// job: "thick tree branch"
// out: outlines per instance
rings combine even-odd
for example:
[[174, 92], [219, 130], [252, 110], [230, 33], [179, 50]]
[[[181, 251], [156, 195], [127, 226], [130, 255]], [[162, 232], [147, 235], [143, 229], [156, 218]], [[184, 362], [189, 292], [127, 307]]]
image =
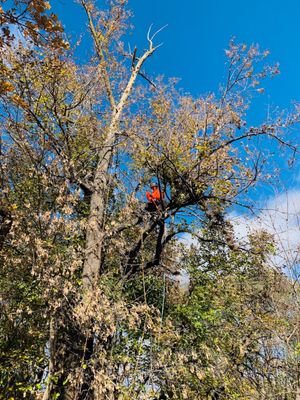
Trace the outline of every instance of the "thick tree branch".
[[104, 228], [105, 224], [107, 193], [109, 178], [108, 172], [111, 161], [113, 150], [116, 140], [120, 119], [124, 108], [133, 88], [136, 79], [144, 62], [154, 53], [158, 46], [154, 47], [152, 42], [153, 36], [149, 39], [149, 48], [142, 56], [132, 70], [130, 77], [117, 106], [113, 108], [111, 121], [107, 131], [107, 135], [102, 147], [98, 153], [98, 162], [95, 173], [93, 184], [93, 193], [91, 197], [90, 212], [87, 229], [86, 254], [83, 271], [83, 286], [84, 290], [89, 289], [95, 285], [101, 268], [102, 252], [105, 236]]

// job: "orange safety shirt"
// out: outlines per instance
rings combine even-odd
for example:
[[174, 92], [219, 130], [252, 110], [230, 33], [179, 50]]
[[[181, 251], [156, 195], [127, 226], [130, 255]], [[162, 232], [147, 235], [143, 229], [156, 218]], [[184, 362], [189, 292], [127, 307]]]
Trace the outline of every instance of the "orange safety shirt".
[[160, 190], [158, 188], [154, 188], [151, 193], [147, 191], [146, 194], [146, 196], [149, 202], [152, 202], [161, 201], [161, 197], [162, 198]]

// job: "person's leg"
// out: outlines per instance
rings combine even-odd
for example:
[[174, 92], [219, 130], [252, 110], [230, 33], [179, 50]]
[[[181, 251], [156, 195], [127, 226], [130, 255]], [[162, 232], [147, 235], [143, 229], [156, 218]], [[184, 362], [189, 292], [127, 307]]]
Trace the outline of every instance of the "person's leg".
[[154, 203], [153, 202], [149, 202], [149, 204], [148, 202], [145, 208], [146, 211], [150, 212], [154, 212], [156, 211], [156, 207]]

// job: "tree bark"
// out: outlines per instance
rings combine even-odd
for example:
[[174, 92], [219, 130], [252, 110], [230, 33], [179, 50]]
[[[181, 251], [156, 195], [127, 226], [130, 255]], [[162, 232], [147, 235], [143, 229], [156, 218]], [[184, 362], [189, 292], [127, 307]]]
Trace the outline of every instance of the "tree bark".
[[109, 175], [109, 169], [117, 136], [120, 119], [128, 98], [133, 90], [133, 86], [141, 68], [146, 59], [152, 55], [156, 48], [151, 46], [150, 49], [145, 52], [133, 69], [129, 80], [117, 106], [113, 109], [111, 121], [106, 138], [98, 154], [98, 162], [93, 183], [93, 192], [91, 198], [90, 210], [86, 235], [86, 253], [83, 270], [83, 287], [84, 291], [92, 290], [96, 287], [99, 274], [101, 261], [103, 244], [105, 236], [105, 232], [104, 228], [105, 222], [106, 204]]
[[[133, 90], [134, 84], [143, 64], [153, 53], [157, 49], [152, 44], [152, 40], [148, 33], [149, 48], [138, 60], [136, 64], [132, 66], [131, 74], [124, 90], [118, 102], [115, 101], [114, 94], [112, 90], [108, 68], [108, 63], [105, 57], [100, 37], [94, 25], [88, 2], [81, 0], [81, 3], [85, 10], [87, 15], [91, 33], [99, 60], [99, 68], [106, 92], [107, 99], [111, 107], [111, 115], [110, 122], [107, 128], [106, 136], [97, 153], [97, 164], [93, 180], [91, 184], [91, 192], [89, 212], [86, 231], [85, 250], [85, 256], [83, 265], [82, 280], [82, 302], [89, 302], [92, 294], [96, 289], [101, 268], [101, 263], [105, 237], [106, 237], [105, 226], [105, 221], [107, 209], [107, 197], [109, 186], [110, 175], [109, 170], [113, 154], [117, 139], [120, 120], [128, 99]], [[77, 354], [71, 349], [72, 343], [69, 352], [72, 356], [72, 360], [63, 360], [75, 366], [80, 366], [80, 359], [86, 360], [87, 364], [93, 356], [94, 348], [93, 349], [94, 336], [92, 327], [94, 318], [90, 317], [90, 320], [85, 327], [79, 327], [79, 339], [83, 334], [85, 338], [85, 343], [89, 343], [88, 349], [80, 343], [82, 354]], [[79, 399], [84, 395], [85, 400], [93, 398], [93, 394], [89, 392], [93, 377], [84, 375], [81, 387], [74, 396], [74, 389], [71, 383], [63, 388], [63, 394], [62, 398], [66, 400]]]
[[49, 355], [48, 376], [48, 380], [45, 392], [44, 393], [42, 400], [50, 400], [53, 387], [53, 377], [52, 375], [54, 371], [55, 365], [56, 342], [56, 332], [54, 318], [52, 317], [50, 321], [49, 332]]

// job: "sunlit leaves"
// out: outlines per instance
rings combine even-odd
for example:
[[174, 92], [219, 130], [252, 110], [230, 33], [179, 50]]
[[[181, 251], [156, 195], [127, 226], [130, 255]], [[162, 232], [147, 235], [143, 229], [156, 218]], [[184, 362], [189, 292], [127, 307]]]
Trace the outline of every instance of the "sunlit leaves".
[[30, 40], [35, 44], [45, 44], [50, 45], [56, 48], [67, 48], [68, 44], [64, 39], [62, 35], [63, 29], [55, 14], [47, 12], [52, 8], [48, 1], [40, 0], [35, 0], [31, 1], [27, 0], [17, 0], [13, 2], [14, 6], [9, 8], [5, 1], [1, 1], [4, 5], [1, 7], [0, 18], [1, 25], [3, 25], [0, 43], [1, 47], [4, 45], [15, 45], [16, 36], [23, 35], [24, 39]]

